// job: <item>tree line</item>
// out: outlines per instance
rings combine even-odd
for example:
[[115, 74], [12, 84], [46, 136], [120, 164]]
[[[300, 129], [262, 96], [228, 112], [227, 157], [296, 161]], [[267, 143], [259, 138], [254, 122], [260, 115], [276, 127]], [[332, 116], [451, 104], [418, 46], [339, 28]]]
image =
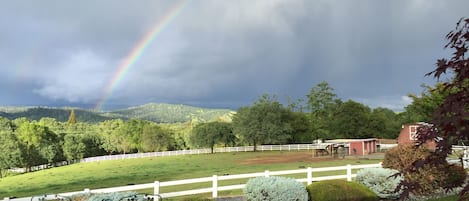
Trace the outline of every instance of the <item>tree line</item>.
[[51, 164], [62, 161], [74, 162], [85, 157], [90, 157], [104, 155], [201, 148], [212, 148], [219, 146], [253, 145], [270, 144], [310, 143], [318, 139], [353, 138], [386, 138], [395, 139], [398, 135], [402, 124], [425, 120], [432, 109], [432, 105], [438, 105], [440, 95], [437, 90], [425, 91], [421, 96], [411, 95], [414, 100], [412, 104], [406, 107], [406, 111], [398, 113], [386, 108], [371, 108], [361, 103], [350, 100], [344, 101], [338, 98], [333, 89], [327, 82], [321, 82], [312, 88], [306, 96], [307, 100], [289, 101], [287, 105], [281, 104], [275, 95], [265, 94], [261, 96], [252, 105], [239, 108], [231, 120], [224, 118], [211, 122], [192, 121], [184, 123], [165, 124], [139, 119], [124, 120], [120, 119], [112, 119], [95, 123], [79, 122], [73, 109], [69, 114], [69, 119], [65, 122], [50, 118], [42, 118], [38, 120], [31, 120], [23, 117], [12, 120], [5, 118], [0, 118], [0, 171], [14, 167], [21, 167], [29, 169], [33, 166], [44, 164]]
[[89, 157], [112, 154], [161, 151], [178, 149], [174, 132], [170, 129], [153, 122], [135, 119], [126, 121], [120, 119], [108, 120], [95, 124], [75, 122], [71, 119], [67, 122], [60, 122], [52, 118], [43, 118], [38, 121], [24, 118], [18, 118], [14, 120], [10, 120], [5, 118], [0, 118], [0, 171], [14, 167], [21, 167], [29, 170], [33, 166], [45, 164], [52, 164], [63, 161], [74, 162], [85, 157]]

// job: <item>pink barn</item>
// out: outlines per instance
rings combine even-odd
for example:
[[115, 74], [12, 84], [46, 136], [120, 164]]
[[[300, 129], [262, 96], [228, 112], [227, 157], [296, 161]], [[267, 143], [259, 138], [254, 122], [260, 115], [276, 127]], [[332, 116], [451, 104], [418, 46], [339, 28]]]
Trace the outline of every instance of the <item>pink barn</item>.
[[354, 156], [363, 156], [368, 155], [374, 153], [376, 153], [377, 149], [377, 141], [379, 141], [375, 138], [370, 138], [368, 139], [342, 139], [328, 140], [325, 142], [329, 143], [338, 144], [342, 144], [345, 146], [343, 147], [348, 147], [348, 151], [349, 155]]
[[[397, 140], [398, 142], [398, 144], [404, 144], [415, 143], [416, 139], [417, 128], [420, 126], [425, 125], [430, 125], [426, 123], [416, 123], [414, 124], [407, 124], [402, 126], [402, 129]], [[432, 141], [430, 140], [426, 142], [426, 146], [431, 149], [435, 149], [436, 145], [435, 141]]]

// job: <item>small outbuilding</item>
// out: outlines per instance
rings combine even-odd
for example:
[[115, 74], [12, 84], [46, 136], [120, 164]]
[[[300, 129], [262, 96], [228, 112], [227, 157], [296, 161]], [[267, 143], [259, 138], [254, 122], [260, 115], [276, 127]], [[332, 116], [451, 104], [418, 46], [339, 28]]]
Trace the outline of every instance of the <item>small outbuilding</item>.
[[[415, 143], [417, 139], [416, 132], [417, 134], [417, 129], [421, 126], [428, 126], [431, 124], [421, 122], [420, 123], [408, 124], [403, 125], [400, 133], [397, 140], [398, 142], [398, 144], [406, 144]], [[427, 148], [434, 149], [435, 149], [436, 145], [435, 141], [431, 140], [429, 141], [427, 141], [426, 144]]]
[[325, 142], [329, 143], [340, 144], [344, 146], [342, 147], [348, 148], [348, 155], [355, 156], [365, 156], [374, 153], [376, 153], [377, 149], [377, 141], [379, 141], [375, 138], [371, 138], [367, 139], [342, 139], [328, 140]]

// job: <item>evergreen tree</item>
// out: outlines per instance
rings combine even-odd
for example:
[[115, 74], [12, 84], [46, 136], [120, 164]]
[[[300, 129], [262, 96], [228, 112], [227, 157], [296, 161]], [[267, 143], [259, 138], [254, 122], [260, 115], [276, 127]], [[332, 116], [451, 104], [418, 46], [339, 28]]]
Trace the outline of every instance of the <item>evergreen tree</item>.
[[68, 119], [68, 123], [70, 124], [74, 124], [77, 123], [77, 122], [74, 110], [72, 109], [70, 113], [70, 115]]

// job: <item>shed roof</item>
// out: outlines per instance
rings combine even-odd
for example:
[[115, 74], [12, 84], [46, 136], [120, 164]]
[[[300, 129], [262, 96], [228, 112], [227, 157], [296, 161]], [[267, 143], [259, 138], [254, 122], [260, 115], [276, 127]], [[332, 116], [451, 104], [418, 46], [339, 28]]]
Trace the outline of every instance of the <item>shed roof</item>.
[[328, 140], [325, 142], [334, 143], [343, 143], [356, 142], [371, 141], [377, 141], [377, 139], [375, 138], [368, 138], [366, 139], [340, 139]]

